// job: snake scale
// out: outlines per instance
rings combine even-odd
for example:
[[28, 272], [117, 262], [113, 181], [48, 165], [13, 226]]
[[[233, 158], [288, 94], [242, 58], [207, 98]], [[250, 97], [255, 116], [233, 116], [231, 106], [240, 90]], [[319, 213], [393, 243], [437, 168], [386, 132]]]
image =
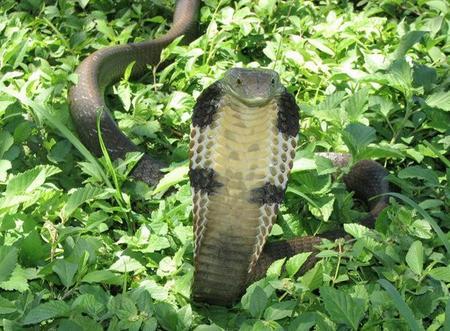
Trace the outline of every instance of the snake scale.
[[[279, 207], [283, 200], [289, 173], [292, 167], [297, 142], [296, 138], [299, 128], [299, 110], [294, 98], [283, 86], [276, 72], [266, 69], [250, 69], [234, 68], [227, 71], [225, 77], [205, 89], [199, 97], [193, 111], [190, 138], [190, 165], [189, 176], [192, 188], [195, 248], [194, 253], [194, 264], [195, 268], [192, 295], [195, 301], [223, 305], [229, 305], [236, 301], [249, 283], [263, 276], [268, 267], [274, 260], [306, 251], [313, 251], [323, 238], [333, 239], [346, 235], [341, 231], [327, 233], [320, 237], [312, 236], [279, 242], [265, 243], [276, 218]], [[106, 107], [103, 93], [106, 87], [120, 79], [128, 65], [133, 61], [132, 77], [141, 77], [146, 71], [146, 66], [159, 64], [162, 49], [179, 36], [184, 35], [187, 42], [195, 37], [196, 22], [200, 4], [200, 0], [179, 0], [176, 5], [171, 29], [160, 38], [139, 43], [108, 47], [98, 50], [83, 60], [77, 69], [78, 83], [69, 90], [70, 109], [79, 137], [90, 151], [99, 157], [101, 153], [97, 130], [97, 116], [102, 109], [100, 123], [102, 137], [109, 154], [113, 159], [124, 158], [126, 153], [140, 150], [120, 130]], [[365, 160], [355, 164], [344, 178], [347, 188], [355, 192], [355, 196], [369, 203], [370, 216], [362, 222], [365, 226], [373, 226], [374, 220], [387, 203], [386, 198], [370, 199], [375, 196], [388, 191], [385, 168], [373, 161]], [[162, 176], [161, 170], [166, 164], [145, 154], [130, 175], [151, 185], [155, 185]], [[347, 165], [349, 156], [332, 153], [321, 153], [337, 166]], [[307, 263], [313, 266], [313, 256]]]

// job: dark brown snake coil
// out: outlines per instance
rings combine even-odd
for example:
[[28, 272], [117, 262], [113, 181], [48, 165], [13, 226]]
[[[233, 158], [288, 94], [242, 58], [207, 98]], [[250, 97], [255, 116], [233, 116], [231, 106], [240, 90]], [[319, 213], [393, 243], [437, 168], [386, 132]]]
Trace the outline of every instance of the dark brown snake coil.
[[[262, 277], [270, 264], [276, 259], [292, 256], [300, 252], [315, 251], [314, 246], [321, 242], [321, 237], [303, 237], [288, 241], [266, 243], [269, 232], [276, 219], [278, 207], [282, 202], [295, 155], [296, 141], [299, 125], [299, 111], [294, 99], [281, 84], [277, 73], [271, 70], [234, 68], [229, 70], [223, 79], [208, 87], [198, 99], [193, 112], [190, 151], [190, 177], [193, 196], [194, 230], [195, 244], [194, 261], [195, 269], [193, 289], [193, 300], [228, 306], [237, 300], [250, 282]], [[161, 50], [181, 34], [190, 41], [194, 34], [199, 5], [198, 0], [179, 0], [176, 6], [172, 28], [160, 38], [140, 43], [110, 47], [96, 51], [85, 59], [77, 69], [78, 83], [69, 92], [70, 110], [81, 140], [94, 155], [101, 156], [96, 127], [99, 110], [103, 110], [100, 121], [103, 140], [112, 159], [124, 158], [126, 153], [139, 150], [118, 128], [106, 106], [103, 95], [105, 87], [119, 80], [130, 62], [136, 61], [131, 75], [138, 78], [145, 73], [147, 65], [155, 65], [159, 62]], [[348, 190], [354, 191], [356, 197], [367, 202], [370, 207], [370, 215], [362, 224], [372, 227], [375, 219], [386, 204], [386, 198], [370, 199], [377, 195], [388, 192], [387, 173], [384, 167], [373, 161], [365, 160], [355, 164], [344, 178]], [[162, 176], [160, 169], [165, 166], [162, 162], [145, 155], [132, 172], [132, 176], [154, 186]], [[349, 155], [330, 153], [320, 153], [339, 167], [349, 164]], [[327, 238], [334, 239], [346, 235], [341, 230], [323, 235]], [[310, 258], [309, 265], [314, 264], [314, 258]]]

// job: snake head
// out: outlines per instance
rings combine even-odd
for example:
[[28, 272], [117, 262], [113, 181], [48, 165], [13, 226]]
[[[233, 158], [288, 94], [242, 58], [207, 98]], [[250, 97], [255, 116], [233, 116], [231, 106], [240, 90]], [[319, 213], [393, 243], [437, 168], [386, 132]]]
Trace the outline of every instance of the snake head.
[[272, 70], [257, 68], [231, 68], [226, 73], [222, 81], [223, 84], [227, 91], [240, 100], [240, 101], [249, 106], [260, 106], [266, 104], [275, 97], [280, 95], [284, 90], [284, 88], [280, 81], [278, 73]]

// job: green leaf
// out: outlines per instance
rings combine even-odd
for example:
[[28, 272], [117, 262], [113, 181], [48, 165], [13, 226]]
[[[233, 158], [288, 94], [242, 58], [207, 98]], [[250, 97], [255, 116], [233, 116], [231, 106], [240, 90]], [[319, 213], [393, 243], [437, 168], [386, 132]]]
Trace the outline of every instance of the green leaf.
[[149, 318], [147, 318], [144, 322], [142, 327], [142, 331], [154, 331], [156, 330], [158, 325], [157, 324], [157, 319], [153, 317]]
[[173, 330], [177, 330], [178, 318], [177, 312], [173, 306], [167, 303], [163, 302], [159, 302], [154, 305], [154, 309], [156, 317], [159, 323], [164, 329], [169, 331]]
[[148, 242], [148, 246], [143, 249], [142, 250], [143, 253], [151, 253], [156, 251], [160, 251], [166, 248], [170, 247], [170, 243], [168, 239], [165, 237], [152, 234], [149, 239]]
[[131, 257], [126, 255], [123, 255], [119, 257], [119, 258], [114, 264], [110, 266], [110, 270], [119, 272], [124, 273], [146, 269], [144, 267], [140, 262], [135, 259]]
[[424, 330], [422, 325], [416, 320], [414, 315], [409, 306], [407, 305], [393, 285], [383, 278], [377, 281], [386, 291], [390, 296], [401, 315], [412, 331], [420, 331]]
[[427, 92], [431, 90], [432, 90], [433, 85], [436, 81], [438, 76], [436, 71], [434, 68], [421, 64], [414, 64], [413, 79], [414, 86], [423, 86], [425, 91]]
[[307, 38], [308, 42], [316, 48], [324, 53], [325, 53], [333, 57], [334, 55], [335, 57], [335, 53], [332, 49], [325, 45], [323, 40], [317, 39]]
[[372, 231], [371, 230], [364, 226], [356, 223], [345, 223], [344, 226], [345, 231], [357, 239], [362, 238], [367, 238], [368, 234]]
[[311, 252], [307, 252], [303, 253], [300, 253], [295, 255], [287, 260], [286, 265], [286, 270], [288, 273], [289, 277], [293, 277], [299, 270], [311, 254]]
[[103, 34], [103, 35], [109, 39], [109, 40], [114, 41], [116, 37], [116, 35], [113, 28], [104, 20], [102, 19], [98, 19], [97, 21], [96, 19], [97, 26], [97, 30]]
[[54, 265], [52, 269], [59, 277], [63, 285], [68, 288], [69, 287], [73, 285], [74, 281], [74, 277], [77, 272], [78, 268], [78, 264], [68, 262], [64, 260], [57, 260]]
[[301, 314], [290, 322], [289, 326], [287, 330], [289, 331], [306, 330], [311, 330], [311, 329], [315, 324], [316, 326], [316, 317], [317, 313], [315, 312], [307, 312]]
[[257, 286], [258, 287], [255, 287], [250, 297], [249, 311], [251, 315], [255, 318], [260, 318], [262, 315], [266, 307], [268, 298], [267, 297], [266, 293], [264, 291], [261, 287]]
[[173, 186], [187, 179], [187, 177], [189, 169], [188, 165], [181, 165], [183, 166], [179, 166], [172, 170], [163, 177], [158, 184], [155, 189], [152, 193], [154, 195], [165, 192], [166, 191]]
[[448, 92], [438, 92], [431, 95], [426, 98], [426, 102], [428, 106], [438, 108], [446, 111], [450, 111], [450, 91], [446, 91]]
[[162, 277], [171, 275], [176, 272], [177, 268], [175, 260], [171, 257], [169, 256], [165, 256], [159, 263], [157, 273], [158, 276]]
[[412, 234], [417, 237], [419, 238], [426, 239], [430, 239], [433, 237], [432, 228], [430, 224], [426, 221], [421, 219], [413, 222], [409, 228]]
[[150, 294], [152, 298], [159, 301], [163, 301], [167, 300], [169, 293], [168, 289], [163, 286], [162, 286], [155, 281], [150, 279], [148, 280], [144, 280], [140, 283], [139, 287], [145, 289]]
[[328, 221], [333, 211], [335, 198], [334, 195], [330, 194], [331, 195], [315, 197], [313, 198], [314, 204], [310, 205], [309, 204], [309, 209], [314, 216], [326, 222]]
[[207, 325], [202, 324], [202, 325], [197, 326], [194, 330], [195, 331], [222, 331], [225, 330], [215, 324]]
[[12, 273], [15, 268], [17, 263], [18, 251], [15, 247], [7, 246], [1, 246], [0, 249], [0, 283], [9, 279]]
[[365, 147], [376, 139], [376, 131], [372, 128], [359, 123], [353, 123], [348, 125], [345, 129], [343, 133], [343, 139], [353, 155], [356, 156], [363, 151]]
[[428, 32], [425, 31], [410, 31], [404, 35], [401, 39], [399, 44], [393, 54], [392, 57], [394, 60], [398, 59], [402, 59], [406, 54], [407, 52], [413, 45], [422, 40], [423, 36]]
[[403, 179], [410, 178], [416, 178], [427, 181], [429, 184], [434, 185], [439, 185], [439, 180], [436, 174], [433, 170], [424, 168], [420, 166], [411, 166], [406, 168], [399, 171], [398, 173], [398, 177]]
[[27, 122], [22, 122], [15, 128], [14, 133], [14, 139], [15, 143], [22, 143], [27, 140], [30, 136], [32, 132], [33, 126], [31, 123], [26, 121]]
[[135, 302], [127, 293], [123, 293], [116, 296], [110, 299], [108, 303], [108, 310], [115, 314], [120, 319], [129, 322], [136, 319], [138, 312]]
[[347, 101], [346, 108], [347, 113], [349, 114], [349, 118], [351, 122], [355, 121], [355, 122], [359, 120], [361, 115], [368, 109], [368, 94], [369, 92], [367, 88], [363, 88], [354, 93]]
[[16, 266], [9, 279], [6, 281], [0, 283], [0, 288], [9, 291], [17, 291], [22, 293], [30, 289], [27, 281], [28, 277], [33, 278], [34, 274], [33, 269], [23, 269], [20, 265], [16, 265]]
[[13, 313], [17, 311], [17, 309], [14, 303], [1, 296], [0, 297], [0, 315], [3, 315]]
[[355, 299], [346, 293], [340, 290], [335, 289], [330, 287], [320, 287], [320, 295], [323, 301], [330, 318], [334, 321], [338, 323], [343, 323], [354, 330], [357, 330], [360, 322], [364, 314], [365, 310], [364, 305], [362, 305]]
[[61, 301], [51, 301], [46, 303], [40, 304], [30, 310], [23, 320], [22, 324], [27, 325], [39, 323], [46, 320], [61, 317], [65, 317], [69, 316], [70, 312], [70, 308], [65, 302]]
[[191, 305], [188, 304], [178, 310], [177, 315], [178, 322], [177, 325], [177, 330], [186, 330], [190, 329], [192, 322], [192, 309]]
[[0, 182], [2, 182], [6, 181], [8, 174], [8, 169], [9, 171], [12, 167], [12, 165], [10, 161], [8, 160], [0, 160]]
[[339, 91], [327, 96], [326, 99], [319, 104], [315, 112], [315, 116], [326, 121], [331, 121], [335, 122], [340, 123], [342, 119], [341, 118], [342, 116], [340, 111], [340, 107], [342, 102], [346, 95], [345, 91]]
[[50, 245], [47, 243], [45, 243], [40, 235], [36, 230], [30, 231], [21, 242], [20, 247], [20, 260], [25, 264], [30, 266], [35, 265], [39, 265], [50, 253]]
[[287, 301], [279, 302], [272, 305], [268, 307], [267, 308], [264, 313], [264, 319], [267, 320], [279, 320], [293, 315], [294, 311], [294, 309], [297, 305], [297, 301], [293, 300], [289, 300]]
[[100, 188], [89, 186], [84, 187], [76, 189], [69, 197], [69, 198], [61, 211], [60, 216], [63, 220], [67, 220], [74, 211], [78, 208], [84, 203], [90, 200], [98, 197], [104, 190]]
[[128, 83], [122, 81], [116, 89], [117, 93], [122, 103], [124, 110], [128, 112], [130, 110], [131, 104], [132, 92], [130, 87]]
[[434, 268], [428, 272], [429, 275], [434, 278], [445, 282], [450, 283], [450, 266], [445, 266], [447, 267], [438, 267]]
[[267, 16], [271, 16], [276, 8], [276, 0], [259, 0], [258, 2], [257, 0], [257, 5], [255, 7], [256, 13], [259, 15]]
[[411, 68], [405, 59], [399, 59], [394, 61], [389, 68], [386, 76], [389, 86], [393, 87], [401, 92], [405, 95], [407, 99], [410, 99], [412, 92], [412, 72]]
[[241, 326], [240, 331], [247, 331], [245, 330], [254, 331], [271, 331], [274, 329], [270, 326], [269, 326], [267, 322], [264, 322], [260, 320], [258, 320], [252, 325], [248, 322], [245, 323]]
[[77, 310], [83, 313], [86, 313], [93, 317], [98, 317], [101, 312], [105, 309], [105, 305], [100, 302], [93, 294], [86, 293], [79, 296], [73, 301], [71, 309], [73, 310]]
[[90, 0], [77, 0], [81, 8], [84, 9], [86, 7]]
[[286, 258], [285, 258], [274, 261], [267, 270], [266, 275], [267, 278], [272, 279], [276, 279], [280, 276], [282, 269], [283, 266], [286, 260]]
[[312, 291], [318, 288], [322, 285], [323, 281], [323, 268], [321, 263], [316, 263], [316, 265], [310, 270], [305, 273], [301, 278], [301, 283], [311, 291]]
[[445, 312], [445, 318], [443, 327], [443, 331], [450, 331], [450, 298], [447, 302]]
[[46, 175], [45, 170], [41, 167], [36, 167], [34, 168], [19, 174], [11, 178], [7, 183], [7, 188], [5, 194], [8, 196], [12, 196], [22, 194], [30, 193], [39, 187], [44, 183], [46, 179]]
[[14, 143], [14, 139], [12, 135], [7, 131], [0, 130], [0, 158], [3, 158], [4, 154], [9, 150]]
[[423, 270], [424, 255], [422, 243], [421, 241], [417, 241], [413, 242], [408, 251], [406, 257], [406, 261], [408, 265], [415, 274], [420, 276]]
[[444, 16], [448, 13], [449, 9], [448, 3], [446, 1], [440, 0], [430, 0], [432, 1], [427, 1], [426, 4], [428, 6], [432, 9], [434, 9], [443, 13], [444, 15]]
[[82, 282], [91, 283], [102, 283], [113, 284], [117, 283], [120, 279], [119, 278], [116, 274], [109, 270], [95, 270], [93, 271], [88, 273], [82, 278]]

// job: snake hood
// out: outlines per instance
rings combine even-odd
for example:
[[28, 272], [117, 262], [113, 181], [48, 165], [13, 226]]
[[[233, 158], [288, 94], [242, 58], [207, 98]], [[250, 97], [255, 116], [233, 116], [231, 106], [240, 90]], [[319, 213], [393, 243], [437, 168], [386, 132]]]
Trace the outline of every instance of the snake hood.
[[197, 100], [192, 119], [190, 150], [190, 169], [189, 174], [192, 188], [195, 242], [194, 258], [195, 268], [193, 294], [195, 300], [227, 305], [239, 298], [251, 275], [276, 218], [279, 206], [283, 200], [289, 174], [295, 156], [296, 138], [299, 127], [298, 108], [293, 97], [282, 85], [276, 72], [265, 69], [251, 69], [233, 68], [228, 71], [223, 78], [204, 90]]

